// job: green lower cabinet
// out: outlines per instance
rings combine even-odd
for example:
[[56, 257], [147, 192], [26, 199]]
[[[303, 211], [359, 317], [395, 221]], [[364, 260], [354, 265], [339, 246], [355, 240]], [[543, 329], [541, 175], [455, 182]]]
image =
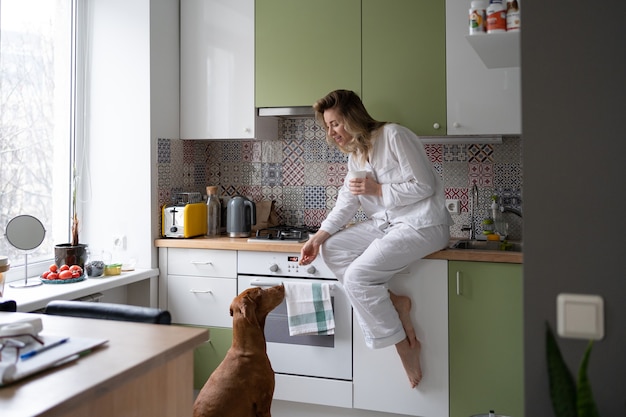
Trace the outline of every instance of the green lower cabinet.
[[516, 417], [524, 417], [523, 362], [523, 287], [522, 264], [449, 261], [449, 279], [450, 417], [466, 417], [476, 414], [486, 414], [492, 409], [498, 414]]
[[211, 374], [223, 360], [232, 343], [232, 328], [227, 328], [209, 327], [210, 335], [209, 341], [204, 343], [195, 349], [194, 354], [194, 389], [201, 389]]

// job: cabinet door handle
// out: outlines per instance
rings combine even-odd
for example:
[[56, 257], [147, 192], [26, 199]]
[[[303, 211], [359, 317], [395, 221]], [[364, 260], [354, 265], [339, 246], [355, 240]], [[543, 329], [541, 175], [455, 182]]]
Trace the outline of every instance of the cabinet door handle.
[[212, 262], [210, 261], [192, 261], [190, 262], [194, 265], [212, 265]]
[[462, 288], [461, 273], [462, 272], [458, 271], [456, 273], [456, 295], [462, 295]]
[[190, 292], [193, 293], [198, 293], [202, 294], [211, 293], [213, 292], [210, 290], [202, 290], [194, 289], [190, 289]]
[[282, 281], [266, 281], [255, 279], [250, 282], [250, 286], [259, 287], [270, 287], [280, 285], [282, 284]]

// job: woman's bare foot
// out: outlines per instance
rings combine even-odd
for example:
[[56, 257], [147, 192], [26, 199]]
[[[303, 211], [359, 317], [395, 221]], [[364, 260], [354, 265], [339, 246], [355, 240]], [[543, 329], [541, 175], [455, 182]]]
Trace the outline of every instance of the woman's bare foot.
[[422, 378], [422, 374], [420, 362], [420, 358], [421, 346], [420, 342], [416, 340], [416, 345], [412, 347], [409, 344], [408, 339], [406, 339], [396, 344], [396, 348], [408, 377], [412, 388], [415, 388], [420, 382]]
[[389, 291], [390, 297], [395, 309], [397, 310], [400, 319], [410, 345], [413, 349], [417, 343], [417, 339], [415, 330], [412, 323], [410, 315], [411, 305], [411, 301], [410, 297], [397, 295], [391, 291]]
[[417, 339], [415, 330], [410, 317], [411, 301], [409, 297], [397, 295], [389, 291], [391, 300], [398, 313], [407, 337], [402, 341], [396, 344], [396, 348], [411, 384], [411, 387], [414, 388], [419, 384], [422, 378], [422, 372], [420, 362], [421, 344]]

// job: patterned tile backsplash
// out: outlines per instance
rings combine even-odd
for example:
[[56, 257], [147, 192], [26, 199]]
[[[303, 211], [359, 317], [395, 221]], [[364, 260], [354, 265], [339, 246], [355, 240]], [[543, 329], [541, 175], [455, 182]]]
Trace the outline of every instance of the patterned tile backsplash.
[[[335, 204], [338, 189], [342, 184], [347, 171], [346, 167], [347, 157], [336, 149], [327, 146], [324, 132], [312, 118], [282, 120], [279, 124], [278, 140], [268, 141], [244, 140], [194, 140], [158, 139], [158, 182], [159, 206], [170, 203], [177, 192], [199, 191], [204, 195], [206, 185], [219, 185], [221, 196], [245, 195], [254, 201], [266, 199], [275, 201], [278, 214], [284, 224], [318, 226]], [[521, 138], [517, 136], [504, 137], [502, 144], [427, 144], [425, 148], [434, 166], [443, 179], [447, 198], [460, 200], [460, 214], [452, 214], [455, 224], [450, 228], [453, 237], [468, 237], [462, 227], [470, 223], [471, 189], [474, 184], [479, 188], [475, 224], [478, 234], [482, 231], [481, 220], [488, 215], [492, 194], [502, 197], [503, 204], [518, 210], [522, 210], [522, 197], [523, 179]], [[522, 219], [511, 213], [503, 213], [504, 218], [509, 224], [509, 239], [522, 239]], [[354, 220], [365, 218], [360, 211]]]

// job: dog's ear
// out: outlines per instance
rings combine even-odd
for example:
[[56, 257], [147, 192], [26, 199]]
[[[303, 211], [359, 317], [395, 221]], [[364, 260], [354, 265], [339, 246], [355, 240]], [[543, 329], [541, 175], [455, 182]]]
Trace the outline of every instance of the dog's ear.
[[256, 308], [257, 306], [255, 300], [246, 295], [243, 299], [240, 305], [240, 311], [244, 318], [252, 325], [259, 326], [258, 321], [256, 315]]

